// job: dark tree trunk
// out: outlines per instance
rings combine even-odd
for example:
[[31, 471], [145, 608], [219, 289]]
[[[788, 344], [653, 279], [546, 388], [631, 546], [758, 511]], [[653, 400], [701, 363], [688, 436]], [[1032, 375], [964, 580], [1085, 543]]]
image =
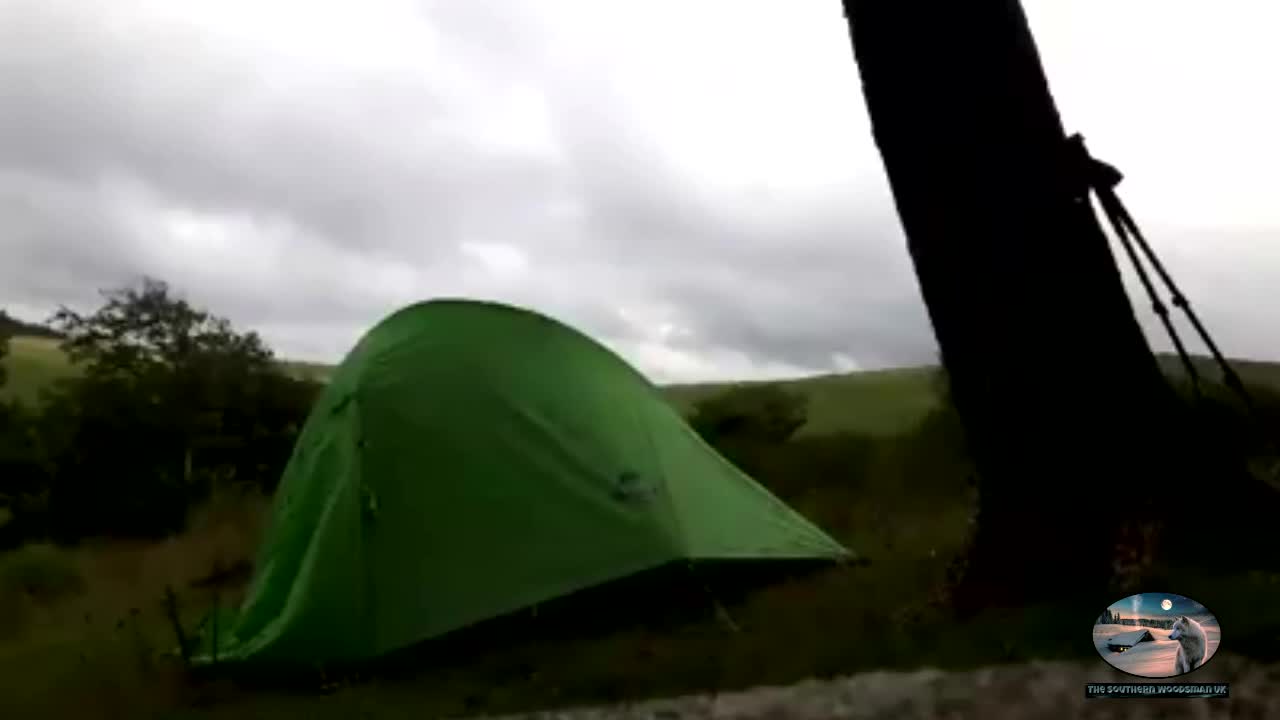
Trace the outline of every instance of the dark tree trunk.
[[[1105, 604], [1119, 536], [1162, 524], [1180, 493], [1194, 492], [1195, 474], [1179, 451], [1187, 445], [1177, 403], [1137, 323], [1107, 239], [1092, 208], [1072, 182], [1064, 132], [1023, 12], [1017, 0], [844, 0], [866, 101], [920, 284], [980, 477], [981, 513], [961, 603], [1026, 603], [1078, 590]], [[1110, 488], [1113, 502], [1099, 502], [1099, 487]]]

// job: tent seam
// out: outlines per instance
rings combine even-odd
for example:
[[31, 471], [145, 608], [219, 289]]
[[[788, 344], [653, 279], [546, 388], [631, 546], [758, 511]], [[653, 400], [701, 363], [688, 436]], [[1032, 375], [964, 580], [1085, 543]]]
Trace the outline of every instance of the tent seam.
[[633, 408], [633, 416], [639, 423], [640, 429], [650, 450], [650, 457], [654, 458], [656, 467], [660, 476], [662, 494], [671, 517], [677, 540], [680, 557], [687, 558], [690, 550], [687, 534], [674, 498], [670, 490], [670, 479], [668, 475], [665, 459], [653, 437], [650, 427], [650, 423], [645, 422], [646, 418], [639, 417], [639, 411]]
[[[363, 497], [366, 490], [371, 496], [374, 490], [366, 485], [365, 450], [364, 433], [365, 421], [362, 403], [359, 396], [360, 380], [358, 376], [350, 393], [352, 411], [356, 426], [355, 451], [356, 491], [358, 497]], [[362, 625], [367, 628], [370, 636], [369, 650], [376, 654], [380, 636], [376, 621], [376, 587], [367, 562], [363, 562], [362, 572]], [[370, 528], [366, 527], [367, 518], [363, 506], [359, 512], [360, 544], [359, 555], [363, 560], [367, 555], [367, 532]]]

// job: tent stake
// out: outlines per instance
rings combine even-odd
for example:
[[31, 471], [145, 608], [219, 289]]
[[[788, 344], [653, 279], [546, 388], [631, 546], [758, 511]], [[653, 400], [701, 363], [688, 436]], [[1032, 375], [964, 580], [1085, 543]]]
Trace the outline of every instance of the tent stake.
[[164, 604], [167, 615], [175, 634], [184, 666], [190, 669], [190, 650], [187, 639], [183, 631], [178, 610], [176, 594], [170, 585], [166, 585], [165, 589]]
[[716, 614], [718, 620], [728, 628], [732, 633], [736, 634], [741, 633], [741, 628], [736, 623], [702, 576], [696, 570], [693, 563], [687, 563], [686, 567], [707, 596], [711, 603]]

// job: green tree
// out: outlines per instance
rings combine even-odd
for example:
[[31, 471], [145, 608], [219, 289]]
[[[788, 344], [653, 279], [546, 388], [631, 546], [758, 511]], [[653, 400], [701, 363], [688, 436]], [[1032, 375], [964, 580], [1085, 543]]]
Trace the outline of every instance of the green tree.
[[164, 282], [148, 278], [138, 286], [103, 292], [104, 304], [88, 315], [62, 307], [50, 321], [63, 336], [62, 348], [84, 370], [80, 377], [66, 382], [44, 398], [40, 422], [41, 443], [53, 466], [48, 506], [49, 532], [61, 540], [96, 534], [157, 536], [181, 529], [191, 505], [207, 495], [214, 477], [273, 485], [317, 390], [315, 385], [286, 377], [257, 333], [237, 331], [228, 320], [207, 312], [176, 296]]
[[272, 371], [273, 355], [256, 332], [238, 333], [228, 320], [193, 307], [184, 299], [174, 296], [165, 282], [145, 277], [140, 287], [103, 291], [105, 304], [91, 314], [83, 315], [63, 306], [49, 323], [64, 335], [62, 349], [90, 375], [140, 378], [157, 371], [189, 376], [212, 372], [223, 374]]
[[4, 328], [0, 326], [0, 387], [4, 386], [7, 380], [8, 370], [4, 362], [10, 351], [10, 336]]

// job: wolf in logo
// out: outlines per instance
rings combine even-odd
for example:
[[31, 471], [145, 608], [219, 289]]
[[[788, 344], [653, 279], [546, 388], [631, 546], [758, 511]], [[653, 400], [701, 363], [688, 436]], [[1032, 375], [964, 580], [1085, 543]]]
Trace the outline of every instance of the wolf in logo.
[[1205, 659], [1207, 643], [1206, 634], [1202, 626], [1196, 621], [1186, 616], [1181, 616], [1174, 622], [1169, 638], [1178, 642], [1179, 646], [1175, 660], [1175, 673], [1180, 674], [1187, 673], [1201, 666]]

